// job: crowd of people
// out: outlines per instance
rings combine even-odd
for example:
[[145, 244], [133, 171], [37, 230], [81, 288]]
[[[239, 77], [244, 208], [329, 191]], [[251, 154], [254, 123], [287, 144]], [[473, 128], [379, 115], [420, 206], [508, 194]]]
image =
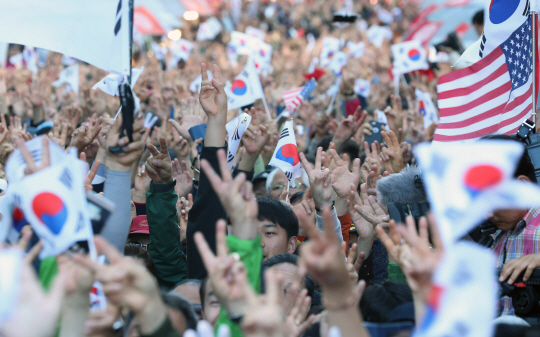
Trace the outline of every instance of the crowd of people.
[[[414, 89], [429, 93], [435, 103], [437, 78], [450, 71], [457, 50], [443, 45], [436, 69], [408, 74], [395, 95], [390, 45], [401, 42], [420, 8], [409, 1], [350, 1], [351, 10], [361, 16], [359, 22], [338, 28], [332, 21], [332, 14], [340, 9], [337, 3], [320, 0], [300, 2], [278, 1], [260, 3], [256, 13], [251, 13], [247, 2], [235, 30], [251, 26], [266, 31], [266, 42], [274, 46], [270, 71], [260, 76], [269, 111], [260, 100], [242, 110], [252, 118], [230, 170], [227, 158], [227, 122], [238, 116], [238, 109], [228, 110], [224, 85], [242, 71], [246, 56], [232, 66], [225, 49], [230, 35], [223, 31], [212, 41], [197, 41], [188, 60], [170, 68], [172, 53], [156, 59], [147, 43], [135, 43], [133, 68], [145, 67], [133, 90], [140, 101], [140, 112], [134, 117], [132, 142], [123, 133], [119, 98], [90, 88], [107, 73], [97, 68], [79, 61], [79, 89], [52, 85], [66, 65], [66, 56], [50, 52], [36, 74], [25, 68], [9, 64], [0, 70], [0, 187], [3, 192], [9, 185], [5, 170], [8, 159], [17, 148], [26, 161], [26, 177], [52, 166], [48, 151], [35, 159], [25, 143], [40, 136], [44, 150], [52, 142], [66, 150], [74, 148], [90, 168], [84, 188], [114, 203], [114, 211], [94, 241], [98, 253], [105, 256], [107, 263], [98, 263], [89, 256], [71, 252], [42, 260], [38, 256], [43, 246], [28, 224], [22, 229], [17, 247], [25, 252], [16, 305], [0, 324], [0, 336], [201, 336], [332, 337], [341, 336], [409, 336], [426, 321], [432, 295], [433, 277], [445, 253], [435, 218], [429, 213], [416, 219], [408, 216], [405, 224], [396, 223], [387, 208], [390, 201], [413, 205], [427, 201], [424, 193], [413, 192], [420, 174], [412, 150], [418, 144], [431, 142], [438, 124], [425, 126]], [[525, 282], [539, 265], [540, 220], [538, 208], [527, 210], [499, 210], [488, 218], [493, 227], [488, 245], [496, 257], [501, 281], [511, 284], [522, 276]], [[284, 171], [270, 166], [285, 118], [278, 118], [284, 109], [283, 92], [302, 86], [313, 77], [318, 86], [292, 117], [302, 174], [291, 186]], [[366, 43], [362, 57], [350, 57], [339, 75], [326, 67], [308, 68], [314, 56], [319, 56], [325, 36]], [[496, 335], [531, 336], [539, 331], [515, 315], [510, 297], [501, 296]], [[524, 153], [514, 177], [532, 184], [537, 183], [531, 158]], [[379, 47], [369, 41], [365, 29], [373, 25], [387, 26], [392, 34]], [[102, 310], [90, 310], [93, 285], [99, 281], [107, 303]], [[379, 121], [379, 110], [388, 118], [379, 143], [365, 141], [375, 131], [371, 121]], [[182, 37], [194, 42], [199, 22], [186, 21]], [[368, 97], [355, 92], [355, 80], [361, 78], [372, 83]], [[206, 124], [205, 138], [193, 139], [190, 129]], [[229, 3], [218, 7], [219, 19], [230, 16]], [[201, 74], [200, 92], [190, 92], [189, 85]], [[484, 233], [478, 228], [464, 239], [477, 241]], [[23, 46], [11, 45], [10, 56], [20, 53]], [[110, 152], [114, 146], [122, 146], [123, 154]], [[481, 14], [470, 21], [481, 27]], [[518, 141], [510, 136], [493, 136], [498, 139]], [[149, 128], [147, 116], [158, 118]]]

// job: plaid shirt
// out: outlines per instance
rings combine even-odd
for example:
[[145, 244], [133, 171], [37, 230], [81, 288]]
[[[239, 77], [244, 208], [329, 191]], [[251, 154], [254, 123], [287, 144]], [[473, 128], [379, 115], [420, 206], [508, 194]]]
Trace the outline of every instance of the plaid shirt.
[[[516, 259], [525, 255], [540, 253], [540, 207], [533, 207], [517, 225], [514, 229], [499, 234], [495, 239], [492, 248], [495, 254], [497, 261], [496, 268], [502, 268], [506, 262]], [[513, 315], [514, 313], [510, 297], [505, 296], [500, 299], [499, 306], [499, 311], [501, 315]]]

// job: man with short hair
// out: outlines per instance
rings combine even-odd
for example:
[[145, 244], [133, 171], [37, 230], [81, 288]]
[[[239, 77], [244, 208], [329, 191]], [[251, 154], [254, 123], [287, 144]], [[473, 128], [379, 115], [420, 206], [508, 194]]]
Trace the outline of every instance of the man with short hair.
[[259, 210], [257, 218], [259, 225], [259, 230], [261, 237], [261, 246], [263, 250], [263, 261], [266, 261], [267, 259], [279, 254], [294, 253], [297, 247], [298, 243], [297, 237], [299, 229], [298, 220], [293, 210], [288, 206], [277, 200], [269, 198], [263, 198], [257, 200]]

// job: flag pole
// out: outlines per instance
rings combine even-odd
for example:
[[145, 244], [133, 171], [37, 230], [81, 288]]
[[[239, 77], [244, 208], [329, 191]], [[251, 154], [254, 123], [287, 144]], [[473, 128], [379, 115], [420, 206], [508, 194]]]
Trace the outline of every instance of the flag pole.
[[134, 9], [134, 0], [129, 0], [129, 58], [130, 62], [129, 67], [129, 74], [127, 78], [127, 82], [129, 86], [131, 86], [132, 72], [132, 66], [133, 44], [133, 29], [134, 23], [133, 25]]
[[532, 112], [533, 122], [536, 126], [537, 119], [537, 115], [536, 110], [537, 110], [536, 101], [537, 100], [536, 87], [538, 85], [536, 82], [536, 70], [537, 46], [536, 42], [537, 36], [537, 32], [536, 11], [531, 11], [532, 27], [532, 52], [533, 60], [532, 65], [533, 63], [532, 82], [532, 90], [533, 94], [532, 97]]
[[263, 103], [267, 116], [270, 120], [272, 119], [267, 103], [265, 97], [264, 90], [263, 92], [262, 99]]

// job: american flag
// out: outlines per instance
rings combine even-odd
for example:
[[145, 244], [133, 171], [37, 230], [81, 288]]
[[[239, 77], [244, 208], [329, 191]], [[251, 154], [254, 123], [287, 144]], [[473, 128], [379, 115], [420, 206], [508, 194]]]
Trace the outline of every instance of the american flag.
[[282, 95], [287, 109], [290, 113], [296, 112], [301, 106], [304, 100], [306, 100], [317, 86], [316, 80], [312, 78], [306, 86], [284, 92]]
[[[456, 71], [441, 77], [437, 86], [438, 94], [438, 102], [441, 119], [433, 140], [440, 142], [460, 141], [475, 139], [491, 133], [508, 134], [515, 133], [524, 120], [530, 116], [532, 111], [532, 69], [533, 69], [531, 20], [529, 18], [504, 42], [481, 60], [467, 68]], [[538, 69], [536, 75], [538, 84]]]

